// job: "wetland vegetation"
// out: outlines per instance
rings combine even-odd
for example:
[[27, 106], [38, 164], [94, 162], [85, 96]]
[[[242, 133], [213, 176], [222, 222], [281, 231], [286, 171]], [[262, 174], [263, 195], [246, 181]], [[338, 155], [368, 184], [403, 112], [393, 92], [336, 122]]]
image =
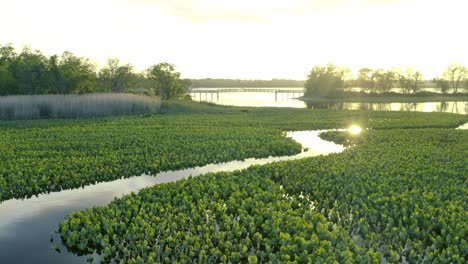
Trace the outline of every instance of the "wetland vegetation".
[[[466, 244], [466, 193], [468, 134], [463, 130], [448, 129], [466, 121], [466, 116], [445, 114], [399, 113], [377, 113], [375, 117], [362, 112], [344, 112], [324, 111], [319, 114], [330, 118], [313, 119], [312, 111], [295, 111], [294, 119], [280, 125], [280, 128], [327, 127], [344, 127], [334, 114], [347, 115], [347, 120], [359, 119], [372, 129], [357, 135], [349, 135], [338, 132], [323, 134], [324, 138], [354, 146], [341, 153], [252, 167], [240, 172], [211, 174], [167, 184], [161, 184], [115, 200], [107, 206], [97, 207], [71, 214], [60, 225], [59, 231], [67, 248], [79, 254], [99, 253], [101, 262], [113, 261], [130, 263], [187, 261], [206, 262], [279, 262], [304, 263], [308, 261], [348, 263], [414, 262], [443, 263], [447, 262], [462, 263], [467, 259]], [[265, 120], [263, 114], [280, 119], [282, 109], [275, 112], [263, 110], [252, 114], [252, 119], [242, 118], [248, 122], [258, 122], [264, 126], [278, 126]]]
[[[3, 161], [0, 168], [0, 200], [25, 197], [41, 193], [79, 187], [84, 185], [147, 173], [152, 173], [252, 157], [263, 157], [295, 154], [301, 151], [300, 145], [282, 136], [283, 131], [341, 128], [356, 124], [373, 129], [428, 127], [455, 127], [467, 121], [467, 116], [438, 113], [414, 113], [310, 110], [306, 109], [260, 109], [250, 108], [240, 109], [206, 105], [201, 109], [218, 109], [235, 111], [224, 114], [181, 114], [112, 118], [61, 120], [9, 121], [0, 123], [1, 149], [0, 154]], [[175, 109], [185, 109], [179, 106]]]
[[463, 245], [467, 243], [464, 235], [466, 211], [467, 132], [454, 128], [468, 121], [468, 116], [440, 113], [421, 113], [225, 107], [207, 104], [198, 105], [199, 113], [187, 113], [196, 103], [173, 102], [171, 110], [164, 115], [87, 119], [12, 121], [0, 123], [2, 165], [0, 169], [0, 200], [24, 197], [137, 175], [190, 167], [238, 159], [296, 154], [302, 150], [300, 145], [284, 136], [284, 131], [341, 128], [356, 124], [370, 129], [353, 136], [337, 132], [323, 133], [323, 138], [351, 146], [343, 153], [259, 166], [231, 173], [215, 173], [167, 184], [160, 184], [114, 200], [110, 204], [70, 214], [58, 227], [62, 242], [71, 252], [90, 255], [89, 259], [130, 263], [187, 261], [216, 262], [302, 262], [313, 259], [319, 262], [362, 263], [389, 261], [463, 262], [467, 257]]
[[[164, 263], [364, 263], [468, 264], [468, 59], [466, 51], [468, 38], [461, 38], [468, 21], [466, 1], [424, 1], [420, 0], [278, 1], [179, 0], [169, 1], [45, 1], [19, 0], [2, 2], [0, 36], [7, 43], [0, 43], [0, 264], [46, 263], [51, 264], [117, 263], [122, 264]], [[349, 66], [333, 64], [330, 59]]]

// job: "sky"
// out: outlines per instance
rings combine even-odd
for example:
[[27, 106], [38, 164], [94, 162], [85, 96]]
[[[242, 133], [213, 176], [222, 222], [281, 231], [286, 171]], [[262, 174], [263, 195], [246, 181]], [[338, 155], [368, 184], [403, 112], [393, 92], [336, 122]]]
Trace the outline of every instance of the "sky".
[[468, 39], [465, 28], [468, 24], [468, 1], [464, 0], [65, 0], [0, 0], [0, 45], [10, 43], [19, 50], [25, 46], [40, 50], [49, 55], [70, 51], [77, 55], [89, 58], [99, 66], [104, 66], [108, 58], [119, 58], [121, 62], [133, 64], [138, 71], [163, 61], [173, 63], [184, 78], [219, 78], [270, 79], [274, 78], [305, 79], [309, 71], [316, 65], [330, 63], [349, 66], [354, 72], [363, 67], [378, 68], [398, 68], [413, 67], [421, 71], [427, 79], [438, 76], [450, 63], [460, 63], [468, 65]]

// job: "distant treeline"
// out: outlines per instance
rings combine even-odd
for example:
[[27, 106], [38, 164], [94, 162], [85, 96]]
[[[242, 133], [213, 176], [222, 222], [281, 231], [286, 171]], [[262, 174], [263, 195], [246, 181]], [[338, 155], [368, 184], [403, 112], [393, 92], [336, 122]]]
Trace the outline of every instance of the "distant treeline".
[[107, 63], [103, 68], [99, 69], [87, 58], [79, 57], [67, 51], [59, 55], [46, 56], [41, 51], [25, 48], [19, 53], [10, 45], [0, 45], [0, 95], [27, 95], [50, 94], [79, 94], [101, 92], [133, 92], [159, 96], [164, 99], [176, 98], [185, 94], [190, 84], [189, 80], [180, 79], [180, 73], [176, 72], [174, 65], [165, 62], [154, 65], [141, 72], [136, 72], [131, 64], [121, 64], [118, 59], [109, 59]]
[[204, 79], [191, 79], [191, 88], [213, 88], [246, 87], [304, 87], [305, 80], [276, 79], [268, 80], [252, 80], [230, 79], [215, 79], [208, 78]]
[[349, 88], [358, 87], [364, 92], [374, 94], [387, 94], [391, 92], [393, 88], [400, 88], [403, 94], [419, 94], [423, 88], [436, 88], [440, 93], [445, 94], [451, 93], [456, 95], [468, 91], [468, 67], [458, 64], [450, 64], [441, 74], [441, 76], [430, 81], [423, 79], [423, 75], [418, 70], [411, 68], [407, 68], [403, 70], [393, 69], [379, 69], [363, 68], [358, 71], [356, 78], [352, 78], [351, 70], [345, 66], [330, 64], [324, 65], [318, 65], [312, 68], [304, 85], [306, 97], [341, 97]]
[[440, 77], [427, 81], [418, 70], [410, 68], [403, 70], [361, 68], [354, 79], [349, 68], [332, 64], [324, 65], [318, 65], [312, 69], [306, 80], [275, 79], [269, 80], [211, 79], [181, 79], [174, 65], [165, 62], [154, 65], [141, 72], [136, 72], [131, 64], [121, 64], [118, 59], [109, 59], [106, 65], [99, 69], [87, 58], [79, 57], [68, 51], [58, 55], [46, 56], [41, 51], [25, 48], [19, 53], [10, 45], [0, 45], [0, 96], [5, 95], [69, 94], [79, 94], [101, 92], [132, 92], [158, 96], [162, 99], [178, 98], [186, 95], [189, 88], [247, 87], [304, 87], [306, 91], [306, 96], [311, 95], [331, 96], [338, 94], [351, 87], [360, 87], [363, 91], [371, 93], [388, 93], [393, 88], [402, 88], [404, 94], [416, 94], [423, 88], [438, 88], [441, 93], [463, 93], [468, 87], [468, 68], [459, 64], [450, 64]]

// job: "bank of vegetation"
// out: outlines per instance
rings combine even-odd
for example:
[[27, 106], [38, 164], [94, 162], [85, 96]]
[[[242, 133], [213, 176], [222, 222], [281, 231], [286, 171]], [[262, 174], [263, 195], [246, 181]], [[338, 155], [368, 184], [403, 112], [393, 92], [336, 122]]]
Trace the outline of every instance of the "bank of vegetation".
[[445, 94], [421, 91], [414, 94], [405, 94], [394, 92], [378, 93], [359, 91], [343, 91], [330, 96], [319, 96], [311, 95], [301, 98], [301, 100], [307, 103], [335, 103], [350, 102], [373, 103], [412, 103], [435, 102], [468, 102], [468, 93], [455, 93]]
[[[393, 130], [369, 130], [357, 139], [353, 139], [356, 145], [342, 153], [252, 167], [239, 172], [211, 174], [168, 184], [161, 184], [115, 200], [108, 205], [70, 214], [60, 225], [59, 231], [67, 248], [75, 253], [86, 254], [99, 253], [101, 262], [150, 263], [196, 262], [225, 263], [231, 262], [254, 263], [278, 262], [285, 263], [418, 263], [465, 263], [468, 257], [465, 246], [468, 212], [466, 202], [466, 180], [468, 176], [468, 132], [459, 130], [437, 129], [397, 129]], [[334, 133], [327, 136], [341, 140], [345, 136]]]
[[[426, 100], [439, 101], [449, 100], [452, 101], [465, 101], [468, 96], [467, 92], [468, 88], [468, 69], [465, 65], [455, 64], [449, 65], [439, 78], [435, 78], [429, 82], [424, 80], [422, 75], [419, 71], [412, 68], [408, 68], [404, 70], [390, 69], [379, 69], [363, 68], [358, 71], [356, 78], [352, 78], [351, 70], [344, 66], [339, 66], [332, 64], [326, 65], [317, 65], [310, 72], [304, 86], [305, 90], [304, 95], [305, 99], [326, 101], [331, 100], [373, 102], [387, 102], [407, 100], [428, 101]], [[438, 92], [430, 92], [421, 90], [430, 86]], [[400, 88], [401, 92], [399, 94], [391, 90], [394, 88]]]
[[[347, 112], [300, 109], [287, 109], [213, 108], [209, 106], [200, 106], [199, 110], [208, 109], [212, 113], [175, 114], [129, 117], [85, 119], [67, 119], [0, 122], [0, 157], [4, 162], [0, 164], [0, 200], [25, 197], [37, 194], [79, 187], [90, 184], [148, 173], [155, 174], [159, 172], [247, 158], [290, 155], [300, 152], [300, 146], [292, 140], [282, 136], [283, 131], [335, 128], [341, 128], [354, 124], [378, 129], [387, 128], [418, 127], [455, 127], [468, 121], [468, 116], [439, 113], [414, 113], [351, 111]], [[215, 114], [223, 110], [225, 114]], [[178, 105], [173, 111], [177, 112]]]
[[[295, 154], [301, 151], [301, 146], [283, 135], [284, 131], [349, 127], [353, 123], [372, 129], [352, 140], [353, 147], [340, 154], [255, 167], [242, 171], [207, 175], [174, 183], [160, 185], [114, 200], [111, 204], [71, 214], [60, 225], [59, 229], [63, 242], [69, 250], [81, 254], [98, 253], [102, 262], [121, 261], [125, 263], [193, 261], [208, 262], [305, 262], [310, 259], [319, 262], [380, 263], [385, 259], [390, 262], [464, 262], [467, 258], [463, 233], [467, 210], [465, 202], [468, 139], [465, 131], [447, 129], [456, 127], [468, 121], [468, 116], [440, 113], [418, 113], [320, 110], [263, 108], [223, 108], [230, 111], [223, 114], [201, 113], [85, 119], [62, 119], [0, 122], [0, 200], [29, 197], [36, 194], [63, 190], [140, 174], [178, 169], [244, 158]], [[345, 134], [330, 133], [322, 136], [351, 143]]]
[[46, 56], [41, 51], [25, 48], [18, 52], [10, 45], [0, 45], [0, 96], [7, 95], [33, 95], [56, 94], [72, 94], [105, 93], [111, 92], [116, 93], [128, 92], [139, 93], [159, 97], [164, 100], [169, 99], [176, 99], [185, 95], [190, 84], [189, 79], [182, 79], [180, 73], [176, 71], [174, 65], [166, 62], [159, 63], [151, 66], [141, 72], [137, 72], [131, 64], [123, 64], [117, 59], [113, 58], [109, 59], [106, 65], [99, 69], [89, 59], [77, 56], [71, 52], [67, 51], [59, 55]]

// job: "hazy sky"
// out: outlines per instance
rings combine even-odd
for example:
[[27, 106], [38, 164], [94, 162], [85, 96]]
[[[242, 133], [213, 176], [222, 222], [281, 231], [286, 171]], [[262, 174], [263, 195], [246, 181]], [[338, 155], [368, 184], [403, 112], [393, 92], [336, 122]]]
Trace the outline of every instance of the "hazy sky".
[[468, 1], [462, 0], [136, 0], [0, 0], [0, 44], [12, 43], [17, 49], [27, 44], [50, 55], [69, 50], [77, 55], [88, 57], [101, 66], [110, 57], [118, 57], [124, 62], [130, 62], [139, 70], [162, 61], [173, 62], [185, 78], [282, 78], [305, 79], [307, 74], [314, 65], [332, 62], [349, 66], [354, 70], [364, 67], [398, 67], [412, 66], [422, 71], [427, 79], [437, 75], [450, 63], [457, 62], [468, 65], [468, 37], [465, 30], [468, 25]]

